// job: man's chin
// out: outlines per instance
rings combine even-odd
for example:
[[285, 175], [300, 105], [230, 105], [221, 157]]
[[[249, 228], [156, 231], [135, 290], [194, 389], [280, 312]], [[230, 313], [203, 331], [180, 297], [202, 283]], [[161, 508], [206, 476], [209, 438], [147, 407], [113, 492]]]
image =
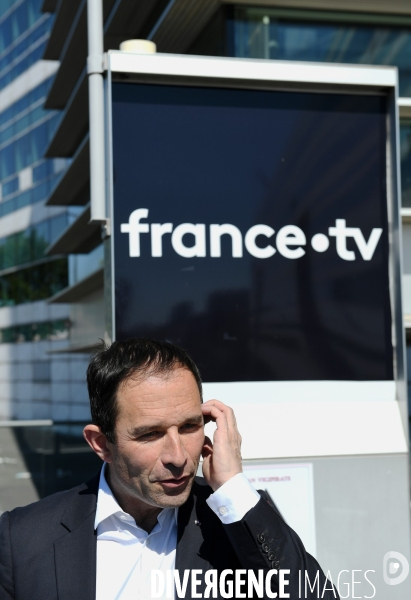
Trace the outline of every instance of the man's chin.
[[181, 485], [171, 485], [163, 482], [159, 482], [162, 492], [158, 499], [164, 507], [174, 507], [176, 508], [184, 504], [187, 500], [190, 494], [194, 479], [194, 477], [189, 477], [186, 481], [181, 483]]

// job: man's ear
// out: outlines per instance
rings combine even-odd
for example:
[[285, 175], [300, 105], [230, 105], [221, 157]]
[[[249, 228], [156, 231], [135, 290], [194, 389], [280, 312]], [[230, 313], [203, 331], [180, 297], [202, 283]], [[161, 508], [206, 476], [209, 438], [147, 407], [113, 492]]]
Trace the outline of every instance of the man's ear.
[[89, 424], [84, 427], [83, 434], [84, 438], [95, 453], [104, 461], [108, 463], [112, 462], [111, 445], [99, 427], [93, 424]]

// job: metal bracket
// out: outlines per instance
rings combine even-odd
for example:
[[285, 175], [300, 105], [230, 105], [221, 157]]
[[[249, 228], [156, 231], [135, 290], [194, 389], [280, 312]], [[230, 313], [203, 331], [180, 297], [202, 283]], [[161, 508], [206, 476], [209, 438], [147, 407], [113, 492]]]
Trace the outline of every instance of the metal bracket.
[[103, 73], [104, 71], [104, 55], [98, 54], [94, 55], [89, 55], [87, 58], [87, 71], [88, 75], [95, 73]]
[[111, 236], [111, 222], [110, 218], [107, 218], [105, 222], [105, 223], [102, 224], [101, 231], [102, 238], [103, 240]]

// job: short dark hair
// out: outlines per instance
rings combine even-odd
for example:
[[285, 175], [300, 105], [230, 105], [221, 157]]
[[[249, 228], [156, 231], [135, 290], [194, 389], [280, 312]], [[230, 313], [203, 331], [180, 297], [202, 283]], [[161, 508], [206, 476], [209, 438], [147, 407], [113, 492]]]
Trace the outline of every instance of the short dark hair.
[[93, 424], [99, 426], [109, 442], [115, 443], [115, 427], [118, 410], [116, 398], [120, 385], [128, 379], [169, 373], [176, 368], [184, 368], [189, 370], [195, 378], [200, 394], [200, 398], [202, 403], [202, 387], [200, 373], [196, 365], [186, 351], [173, 344], [145, 338], [137, 338], [124, 341], [117, 341], [108, 346], [103, 341], [101, 346], [93, 356], [87, 370], [87, 382], [92, 420]]

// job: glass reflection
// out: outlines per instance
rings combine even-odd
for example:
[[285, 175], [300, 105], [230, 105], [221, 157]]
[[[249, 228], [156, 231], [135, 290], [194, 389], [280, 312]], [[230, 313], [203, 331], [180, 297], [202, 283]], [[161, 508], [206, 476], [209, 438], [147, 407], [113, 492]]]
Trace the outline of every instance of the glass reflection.
[[401, 167], [401, 176], [402, 198], [402, 207], [411, 208], [411, 121], [407, 121], [401, 122], [400, 129], [400, 145]]
[[25, 71], [38, 60], [42, 58], [52, 24], [54, 19], [54, 15], [41, 13], [41, 0], [26, 0], [20, 3], [16, 3], [14, 10], [11, 1], [3, 0], [0, 4], [0, 38], [0, 88], [4, 87]]
[[393, 26], [369, 22], [361, 23], [361, 15], [357, 16], [357, 23], [352, 13], [340, 14], [338, 23], [334, 14], [323, 14], [319, 17], [313, 12], [306, 11], [300, 15], [297, 10], [294, 17], [291, 11], [287, 11], [285, 16], [281, 16], [281, 12], [274, 10], [247, 8], [239, 8], [234, 10], [234, 55], [238, 57], [337, 63], [388, 65], [397, 66], [399, 70], [400, 88], [400, 96], [411, 96], [411, 27]]
[[5, 306], [12, 306], [28, 302], [33, 302], [39, 300], [43, 300], [50, 297], [68, 286], [68, 275], [67, 258], [56, 259], [42, 264], [4, 275], [0, 276], [0, 307]]
[[69, 219], [67, 212], [29, 227], [23, 231], [4, 238], [0, 239], [0, 270], [27, 263], [44, 258], [44, 253], [48, 245], [57, 238], [68, 225]]
[[61, 422], [48, 426], [0, 426], [0, 447], [8, 449], [0, 463], [0, 493], [2, 510], [10, 510], [18, 506], [22, 506], [56, 492], [68, 489], [85, 481], [97, 473], [101, 465], [101, 461], [85, 442], [81, 432], [86, 422]]
[[70, 322], [68, 319], [61, 319], [57, 320], [17, 325], [0, 329], [0, 344], [9, 343], [36, 342], [46, 340], [64, 340], [69, 338]]

